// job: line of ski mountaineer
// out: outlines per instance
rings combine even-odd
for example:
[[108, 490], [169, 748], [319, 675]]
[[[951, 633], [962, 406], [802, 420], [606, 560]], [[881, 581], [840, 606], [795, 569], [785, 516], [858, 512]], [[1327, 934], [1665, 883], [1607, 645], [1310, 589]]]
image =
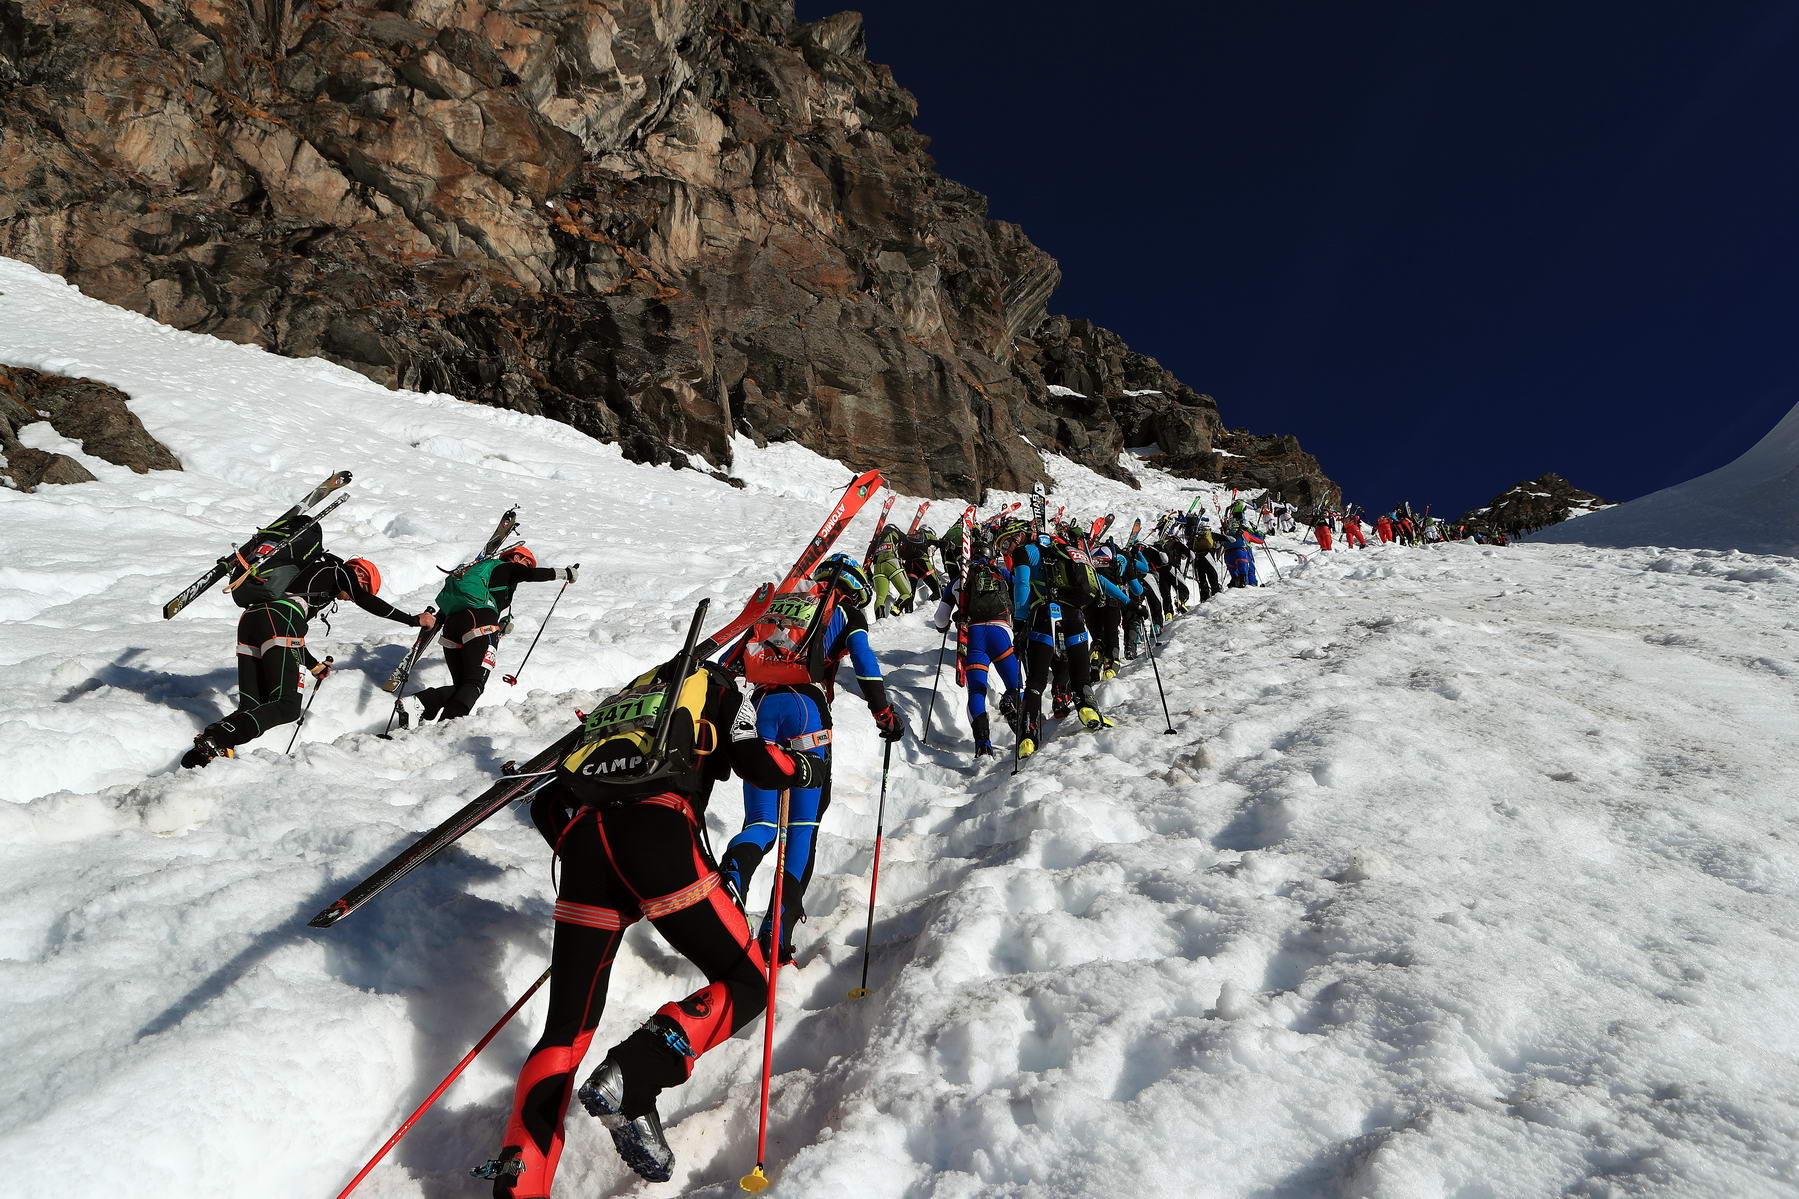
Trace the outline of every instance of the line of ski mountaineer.
[[[681, 654], [631, 681], [566, 734], [313, 919], [328, 928], [505, 805], [529, 800], [532, 821], [560, 861], [545, 1029], [522, 1067], [499, 1154], [474, 1170], [501, 1199], [547, 1199], [563, 1146], [563, 1123], [573, 1098], [608, 1127], [621, 1158], [646, 1180], [668, 1180], [674, 1159], [656, 1111], [659, 1093], [688, 1079], [700, 1057], [771, 1008], [779, 966], [792, 962], [821, 823], [829, 809], [834, 682], [846, 658], [878, 732], [890, 745], [907, 734], [869, 640], [868, 606], [881, 618], [913, 609], [920, 594], [937, 601], [934, 624], [957, 637], [957, 679], [965, 684], [977, 758], [994, 755], [986, 704], [992, 671], [1007, 689], [1000, 702], [1022, 760], [1041, 744], [1045, 693], [1053, 720], [1076, 712], [1087, 729], [1109, 727], [1090, 690], [1146, 649], [1190, 600], [1189, 575], [1204, 602], [1222, 590], [1213, 556], [1223, 555], [1228, 586], [1256, 586], [1253, 547], [1261, 542], [1236, 507], [1216, 535], [1205, 513], [1165, 513], [1147, 538], [1140, 519], [1121, 541], [1107, 516], [1088, 525], [1048, 516], [1041, 487], [1024, 515], [1017, 504], [978, 524], [971, 505], [942, 537], [925, 524], [926, 502], [903, 534], [883, 514], [862, 560], [830, 549], [882, 480], [872, 471], [854, 481], [779, 586], [760, 587], [732, 622], [700, 641], [703, 603]], [[203, 730], [185, 764], [200, 765], [298, 714], [298, 669], [320, 665], [305, 648], [306, 622], [343, 599], [420, 632], [387, 686], [399, 694], [432, 635], [442, 634], [453, 682], [405, 698], [426, 718], [465, 716], [482, 692], [517, 584], [575, 579], [577, 567], [539, 568], [508, 511], [475, 558], [450, 571], [431, 609], [409, 616], [378, 600], [379, 573], [366, 558], [341, 559], [324, 551], [320, 503], [350, 479], [336, 474], [169, 603], [169, 616], [222, 577], [240, 608], [240, 709]], [[706, 985], [655, 1010], [577, 1086], [577, 1074], [603, 1012], [610, 972], [626, 929], [642, 917], [703, 971]], [[735, 774], [743, 785], [744, 823], [716, 862], [704, 837], [704, 814], [714, 786]], [[743, 905], [755, 872], [774, 854], [774, 899], [754, 935]], [[745, 1188], [766, 1186], [763, 1144]], [[765, 1023], [764, 1131], [771, 1030]], [[1012, 636], [1026, 632], [1022, 667]]]
[[[579, 567], [540, 567], [532, 550], [521, 541], [503, 544], [517, 526], [516, 511], [508, 511], [474, 559], [446, 571], [446, 580], [433, 604], [417, 614], [405, 613], [378, 597], [383, 579], [377, 565], [365, 556], [343, 558], [324, 549], [322, 519], [348, 497], [336, 494], [353, 479], [348, 470], [333, 474], [163, 606], [163, 616], [170, 619], [216, 582], [229, 578], [225, 590], [240, 609], [236, 644], [239, 702], [235, 710], [206, 726], [180, 758], [182, 768], [203, 767], [277, 727], [303, 719], [302, 689], [309, 674], [316, 689], [333, 671], [333, 658], [318, 659], [306, 643], [312, 620], [328, 618], [343, 600], [383, 619], [420, 630], [412, 649], [384, 687], [399, 693], [431, 638], [440, 635], [452, 682], [410, 696], [420, 719], [452, 719], [470, 713], [493, 669], [501, 639], [511, 628], [510, 608], [515, 588], [523, 582], [574, 581]], [[404, 725], [410, 718], [396, 696], [396, 712]]]

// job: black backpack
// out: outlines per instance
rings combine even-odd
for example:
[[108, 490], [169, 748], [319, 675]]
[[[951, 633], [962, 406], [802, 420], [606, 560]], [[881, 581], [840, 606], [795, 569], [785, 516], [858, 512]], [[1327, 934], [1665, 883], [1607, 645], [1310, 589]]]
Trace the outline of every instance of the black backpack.
[[325, 560], [322, 539], [322, 526], [308, 515], [289, 519], [280, 520], [258, 532], [239, 552], [240, 561], [247, 563], [247, 569], [228, 587], [234, 601], [241, 609], [276, 602], [289, 594], [292, 585], [301, 573]]
[[1009, 618], [1012, 611], [1012, 592], [1000, 571], [990, 562], [984, 561], [970, 566], [963, 585], [964, 612], [969, 622], [983, 622]]
[[1098, 578], [1090, 559], [1084, 550], [1066, 543], [1057, 542], [1041, 553], [1058, 596], [1078, 606], [1089, 604], [1100, 592]]

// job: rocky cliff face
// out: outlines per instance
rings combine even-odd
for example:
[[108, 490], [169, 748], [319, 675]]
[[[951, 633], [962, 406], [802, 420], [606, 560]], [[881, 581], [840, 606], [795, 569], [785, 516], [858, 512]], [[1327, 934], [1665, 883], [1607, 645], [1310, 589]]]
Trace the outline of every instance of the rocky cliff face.
[[[0, 252], [63, 275], [87, 292], [180, 327], [346, 364], [377, 380], [555, 417], [653, 462], [697, 457], [728, 467], [732, 433], [798, 441], [855, 465], [880, 465], [906, 490], [942, 493], [1025, 486], [1042, 472], [1034, 445], [1115, 473], [1117, 451], [1150, 431], [1172, 461], [1233, 478], [1215, 405], [1105, 330], [1045, 312], [1060, 271], [1016, 226], [988, 219], [983, 197], [934, 173], [910, 95], [866, 56], [859, 15], [797, 24], [787, 0], [544, 0], [525, 6], [466, 0], [0, 0]], [[1290, 440], [1266, 444], [1260, 471], [1331, 485]]]
[[1574, 515], [1609, 506], [1609, 502], [1573, 486], [1558, 474], [1550, 472], [1534, 480], [1523, 481], [1502, 492], [1486, 505], [1463, 515], [1460, 522], [1473, 526], [1490, 528], [1512, 534], [1535, 530], [1565, 520]]

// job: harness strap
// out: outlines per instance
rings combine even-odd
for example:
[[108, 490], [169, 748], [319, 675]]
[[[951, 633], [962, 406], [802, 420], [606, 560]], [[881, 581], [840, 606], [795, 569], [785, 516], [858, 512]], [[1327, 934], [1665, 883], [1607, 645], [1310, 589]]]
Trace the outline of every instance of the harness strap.
[[615, 910], [580, 904], [559, 899], [554, 906], [554, 920], [606, 931], [621, 931], [637, 920], [635, 915], [628, 916]]
[[306, 640], [302, 637], [285, 637], [280, 636], [270, 638], [259, 645], [253, 645], [242, 642], [236, 644], [237, 655], [261, 658], [272, 648], [279, 649], [296, 649], [304, 647]]
[[460, 648], [469, 641], [492, 634], [500, 633], [501, 626], [497, 624], [490, 624], [475, 627], [463, 633], [461, 641], [455, 640], [446, 635], [442, 639], [446, 646], [452, 648]]
[[832, 743], [833, 735], [833, 730], [827, 728], [806, 734], [797, 735], [786, 742], [785, 749], [803, 751], [826, 746]]
[[645, 917], [653, 920], [679, 912], [702, 902], [720, 885], [720, 876], [714, 871], [689, 886], [671, 894], [641, 901], [640, 909]]

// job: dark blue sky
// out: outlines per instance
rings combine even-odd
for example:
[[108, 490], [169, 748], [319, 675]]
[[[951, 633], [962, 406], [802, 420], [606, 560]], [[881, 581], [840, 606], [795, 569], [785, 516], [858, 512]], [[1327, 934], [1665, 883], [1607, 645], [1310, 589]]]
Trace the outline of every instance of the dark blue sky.
[[[1721, 465], [1749, 447], [1799, 399], [1799, 4], [1789, 0], [1502, 0], [1198, 0], [1182, 3], [985, 0], [863, 0], [871, 55], [915, 93], [940, 171], [991, 196], [993, 216], [1014, 221], [1063, 264], [1064, 280], [1051, 309], [1110, 326], [1198, 390], [1216, 395], [1227, 425], [1297, 434], [1354, 501], [1385, 508], [1403, 498], [1455, 514], [1548, 469], [1610, 499], [1629, 499]], [[799, 16], [811, 20], [843, 6], [799, 0]]]

